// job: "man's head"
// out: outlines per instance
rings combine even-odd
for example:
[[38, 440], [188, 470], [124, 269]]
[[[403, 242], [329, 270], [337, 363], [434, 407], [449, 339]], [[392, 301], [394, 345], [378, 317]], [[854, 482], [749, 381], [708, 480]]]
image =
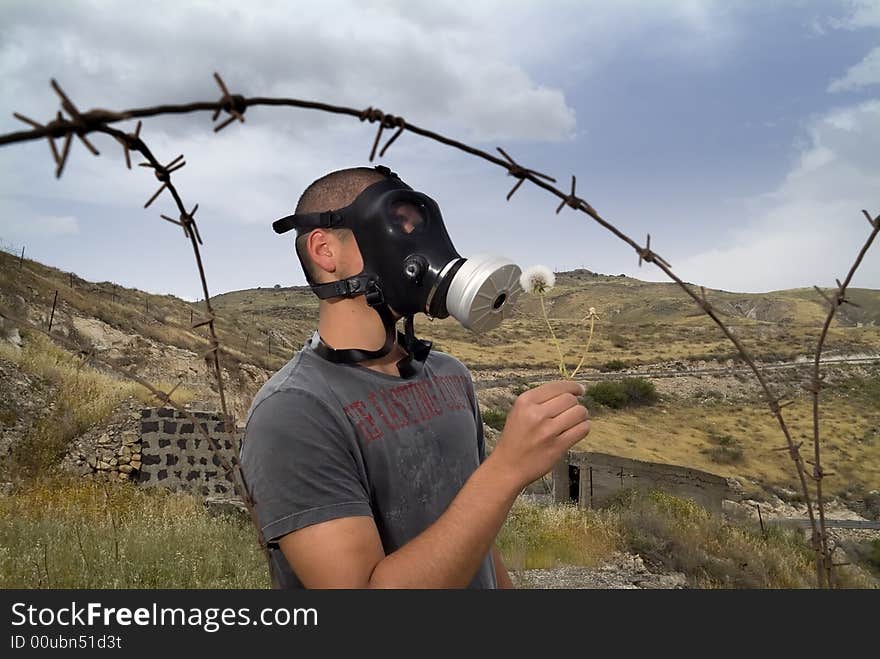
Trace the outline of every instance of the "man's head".
[[[363, 269], [363, 261], [350, 228], [330, 229], [318, 228], [297, 237], [296, 250], [308, 279], [315, 283], [323, 283], [357, 274]], [[334, 171], [314, 181], [301, 195], [295, 210], [296, 214], [320, 212], [340, 209], [351, 204], [366, 187], [384, 179], [383, 174], [372, 168], [358, 167]]]
[[273, 221], [273, 230], [280, 234], [294, 229], [309, 232], [298, 236], [296, 247], [313, 292], [321, 300], [360, 299], [378, 311], [388, 326], [389, 310], [398, 316], [410, 319], [416, 314], [424, 313], [434, 318], [456, 317], [466, 328], [482, 331], [490, 329], [501, 321], [518, 293], [519, 267], [506, 259], [483, 253], [465, 260], [455, 249], [448, 234], [437, 202], [424, 193], [414, 190], [386, 167], [378, 166], [374, 169], [354, 168], [333, 172], [312, 183], [303, 194], [294, 214]]

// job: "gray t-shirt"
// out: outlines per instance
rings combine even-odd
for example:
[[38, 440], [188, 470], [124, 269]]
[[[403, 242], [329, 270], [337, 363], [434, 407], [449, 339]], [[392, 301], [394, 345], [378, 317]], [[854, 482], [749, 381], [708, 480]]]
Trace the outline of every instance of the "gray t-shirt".
[[[434, 350], [412, 378], [403, 379], [355, 365], [330, 363], [317, 355], [309, 343], [261, 388], [250, 407], [241, 454], [241, 464], [270, 553], [273, 571], [281, 588], [303, 588], [276, 543], [284, 535], [312, 524], [349, 516], [373, 516], [387, 556], [429, 527], [443, 512], [485, 457], [484, 438], [478, 404], [469, 372], [456, 358]], [[470, 588], [496, 588], [496, 578], [491, 555], [485, 556]]]

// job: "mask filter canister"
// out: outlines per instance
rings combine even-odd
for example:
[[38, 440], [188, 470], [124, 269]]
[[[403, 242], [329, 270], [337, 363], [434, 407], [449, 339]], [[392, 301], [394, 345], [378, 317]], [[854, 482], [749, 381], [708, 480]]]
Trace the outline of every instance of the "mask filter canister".
[[446, 294], [446, 307], [450, 315], [465, 327], [477, 333], [482, 333], [493, 329], [511, 314], [517, 298], [521, 291], [519, 280], [521, 273], [520, 267], [505, 258], [486, 254], [481, 254], [468, 258], [459, 268], [450, 284]]

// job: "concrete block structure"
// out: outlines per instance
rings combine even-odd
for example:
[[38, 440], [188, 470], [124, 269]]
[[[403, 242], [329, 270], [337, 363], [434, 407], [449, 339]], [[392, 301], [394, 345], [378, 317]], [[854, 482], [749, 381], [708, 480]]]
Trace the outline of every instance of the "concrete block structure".
[[726, 478], [705, 471], [667, 464], [640, 461], [602, 453], [571, 451], [553, 469], [553, 498], [555, 502], [575, 503], [584, 508], [599, 507], [617, 492], [626, 489], [659, 490], [673, 495], [691, 499], [712, 512], [721, 514], [723, 500], [732, 497]]
[[220, 451], [215, 451], [210, 442], [190, 418], [173, 408], [147, 408], [142, 410], [140, 425], [140, 445], [141, 465], [136, 479], [141, 486], [159, 486], [205, 495], [232, 495], [234, 491], [232, 475], [225, 472], [222, 466], [221, 455], [234, 467], [237, 463], [236, 454], [241, 442], [241, 431], [225, 421], [216, 412], [196, 411], [190, 412], [196, 421], [219, 445]]

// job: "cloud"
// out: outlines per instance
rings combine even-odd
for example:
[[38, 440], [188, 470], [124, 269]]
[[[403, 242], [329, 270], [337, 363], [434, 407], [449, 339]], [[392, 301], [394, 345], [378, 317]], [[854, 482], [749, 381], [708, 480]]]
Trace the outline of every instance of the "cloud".
[[876, 0], [848, 0], [845, 4], [849, 10], [843, 18], [831, 19], [828, 24], [837, 29], [846, 29], [855, 30], [865, 28], [873, 28], [880, 27], [880, 1]]
[[[370, 104], [406, 117], [415, 123], [452, 125], [466, 138], [482, 141], [503, 139], [566, 140], [574, 131], [575, 115], [560, 89], [538, 84], [521, 66], [502, 57], [485, 25], [474, 20], [457, 4], [439, 3], [443, 8], [386, 3], [373, 7], [337, 2], [315, 4], [249, 3], [245, 11], [238, 3], [134, 3], [108, 11], [102, 3], [66, 2], [48, 11], [40, 4], [7, 2], [0, 11], [0, 86], [6, 99], [16, 99], [16, 109], [42, 117], [55, 110], [56, 100], [47, 85], [47, 74], [56, 77], [81, 107], [130, 107], [144, 104], [218, 98], [219, 92], [210, 74], [218, 69], [234, 91], [252, 95], [283, 95], [342, 104]], [[203, 114], [197, 121], [208, 124]]]
[[32, 216], [28, 213], [19, 215], [11, 208], [4, 207], [3, 240], [8, 243], [12, 243], [32, 238], [49, 239], [74, 235], [79, 233], [79, 225], [77, 219], [71, 215], [55, 216]]
[[[880, 100], [871, 101], [832, 111], [812, 122], [808, 131], [808, 140], [796, 163], [777, 189], [750, 202], [751, 213], [742, 226], [731, 228], [721, 245], [675, 262], [677, 272], [686, 279], [719, 288], [755, 291], [804, 286], [809, 283], [830, 285], [847, 272], [870, 229], [861, 212], [862, 207], [876, 214], [880, 209], [876, 185], [880, 170], [876, 155], [880, 146]], [[854, 281], [854, 285], [880, 287], [880, 258], [875, 248], [864, 261]]]
[[871, 50], [865, 58], [855, 65], [850, 68], [843, 77], [833, 81], [828, 88], [828, 92], [838, 92], [849, 91], [880, 83], [880, 46]]

